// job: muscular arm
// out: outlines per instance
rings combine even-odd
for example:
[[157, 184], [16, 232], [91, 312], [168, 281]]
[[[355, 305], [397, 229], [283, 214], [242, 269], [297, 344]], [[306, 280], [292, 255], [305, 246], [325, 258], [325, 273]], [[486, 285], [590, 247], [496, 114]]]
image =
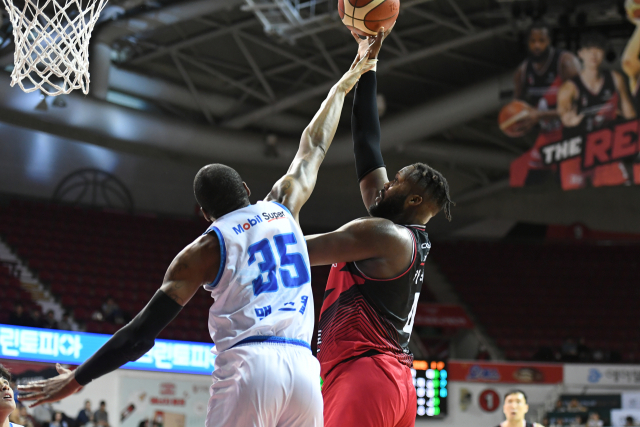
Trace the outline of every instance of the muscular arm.
[[387, 220], [379, 218], [364, 218], [353, 221], [330, 233], [306, 236], [307, 244], [311, 265], [326, 265], [343, 262], [358, 262], [359, 267], [367, 274], [373, 277], [382, 279], [394, 277], [408, 267], [413, 249], [412, 239], [404, 229]]
[[558, 101], [557, 110], [564, 126], [569, 127], [575, 127], [581, 122], [584, 116], [582, 115], [578, 115], [573, 101], [577, 98], [577, 86], [571, 81], [566, 81], [561, 87], [558, 93]]
[[21, 393], [29, 392], [21, 397], [24, 401], [35, 401], [33, 406], [49, 402], [55, 402], [72, 394], [91, 381], [117, 369], [128, 362], [136, 360], [152, 348], [156, 337], [177, 315], [185, 304], [191, 299], [201, 285], [212, 282], [216, 277], [220, 264], [220, 247], [216, 236], [207, 235], [200, 237], [180, 252], [169, 267], [162, 285], [147, 305], [132, 321], [122, 328], [92, 356], [74, 371], [58, 368], [59, 376], [20, 387]]
[[310, 196], [315, 186], [319, 168], [333, 140], [341, 114], [345, 96], [350, 91], [362, 74], [372, 68], [375, 64], [370, 62], [365, 55], [360, 60], [358, 56], [351, 68], [332, 88], [316, 114], [302, 134], [299, 149], [286, 175], [279, 180], [265, 199], [277, 201], [287, 207], [297, 221], [299, 220], [299, 212]]
[[636, 113], [634, 108], [623, 77], [620, 73], [613, 71], [613, 76], [615, 84], [617, 90], [620, 95], [620, 105], [622, 116], [626, 119], [632, 119], [636, 117]]
[[627, 43], [622, 56], [621, 61], [623, 70], [628, 75], [631, 90], [635, 92], [637, 89], [637, 83], [640, 76], [640, 26], [637, 26], [633, 34]]

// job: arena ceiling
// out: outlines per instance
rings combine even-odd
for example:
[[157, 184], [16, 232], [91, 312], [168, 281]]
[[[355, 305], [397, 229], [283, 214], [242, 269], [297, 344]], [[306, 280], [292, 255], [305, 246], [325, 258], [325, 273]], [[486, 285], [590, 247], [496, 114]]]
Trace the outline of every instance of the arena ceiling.
[[[321, 100], [353, 60], [356, 44], [338, 18], [333, 2], [317, 0], [318, 19], [303, 28], [283, 28], [265, 33], [265, 22], [257, 12], [271, 10], [278, 0], [213, 0], [171, 1], [111, 0], [92, 36], [90, 97], [73, 93], [44, 112], [33, 109], [40, 101], [37, 94], [27, 95], [9, 87], [8, 72], [0, 76], [0, 121], [82, 141], [143, 154], [170, 156], [180, 159], [236, 160], [256, 164], [288, 164], [300, 133], [318, 108]], [[605, 1], [567, 1], [550, 4], [543, 1], [442, 0], [403, 0], [397, 26], [384, 44], [379, 67], [379, 93], [384, 95], [387, 107], [382, 120], [383, 149], [423, 156], [455, 167], [476, 189], [465, 197], [478, 197], [505, 187], [509, 162], [528, 147], [526, 143], [507, 139], [496, 126], [495, 112], [511, 95], [511, 73], [525, 54], [521, 35], [533, 16], [544, 12], [549, 21], [566, 23], [556, 31], [570, 45], [573, 30], [584, 25], [618, 29], [625, 22], [616, 5]], [[337, 165], [351, 162], [348, 129], [350, 108], [344, 109], [342, 130], [326, 162]], [[13, 59], [7, 16], [3, 19], [0, 65], [9, 72]], [[263, 147], [267, 135], [273, 134], [279, 139], [280, 158], [265, 158]]]

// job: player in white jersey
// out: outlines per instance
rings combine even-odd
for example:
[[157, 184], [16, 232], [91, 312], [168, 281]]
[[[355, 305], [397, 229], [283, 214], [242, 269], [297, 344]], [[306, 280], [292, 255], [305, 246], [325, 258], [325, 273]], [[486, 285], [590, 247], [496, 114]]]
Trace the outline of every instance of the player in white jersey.
[[[152, 348], [154, 340], [203, 284], [215, 300], [209, 311], [209, 329], [215, 344], [216, 357], [206, 427], [292, 426], [322, 426], [322, 398], [319, 385], [319, 365], [310, 350], [314, 316], [307, 248], [298, 223], [299, 212], [314, 188], [318, 170], [335, 134], [346, 93], [351, 90], [362, 74], [375, 66], [375, 60], [369, 60], [368, 51], [355, 60], [350, 69], [336, 84], [302, 135], [299, 149], [287, 173], [275, 185], [264, 201], [251, 206], [249, 189], [235, 170], [220, 164], [207, 165], [197, 173], [194, 183], [194, 193], [204, 215], [213, 225], [200, 237], [178, 254], [168, 269], [162, 286], [147, 305], [131, 322], [116, 333], [101, 349], [74, 371], [58, 368], [60, 376], [21, 387], [22, 400], [32, 400], [37, 404], [57, 401], [77, 391], [84, 385], [132, 360], [136, 360]], [[381, 36], [371, 40], [379, 45], [383, 40]]]

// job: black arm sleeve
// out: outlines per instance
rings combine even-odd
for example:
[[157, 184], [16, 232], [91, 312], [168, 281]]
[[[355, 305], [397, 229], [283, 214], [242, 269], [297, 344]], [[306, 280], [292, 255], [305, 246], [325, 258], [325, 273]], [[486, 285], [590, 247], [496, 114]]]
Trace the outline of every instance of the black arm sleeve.
[[368, 174], [374, 170], [385, 166], [382, 156], [380, 146], [381, 135], [377, 104], [377, 90], [376, 73], [372, 70], [362, 75], [358, 83], [355, 91], [353, 108], [352, 113], [352, 133], [357, 176], [360, 181]]
[[159, 334], [177, 315], [183, 307], [159, 289], [150, 301], [132, 321], [118, 331], [92, 356], [75, 370], [75, 378], [78, 383], [83, 386], [95, 379], [117, 369], [128, 362], [137, 360], [154, 346], [154, 340]]

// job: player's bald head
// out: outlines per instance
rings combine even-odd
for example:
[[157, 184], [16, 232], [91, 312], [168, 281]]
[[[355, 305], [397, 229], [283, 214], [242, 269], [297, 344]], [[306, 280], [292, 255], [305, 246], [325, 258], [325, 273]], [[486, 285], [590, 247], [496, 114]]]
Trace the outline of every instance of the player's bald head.
[[230, 167], [222, 164], [209, 164], [199, 170], [194, 180], [194, 193], [196, 200], [206, 214], [214, 218], [218, 218], [234, 210], [241, 208], [250, 204], [248, 190], [241, 177], [237, 171]]

